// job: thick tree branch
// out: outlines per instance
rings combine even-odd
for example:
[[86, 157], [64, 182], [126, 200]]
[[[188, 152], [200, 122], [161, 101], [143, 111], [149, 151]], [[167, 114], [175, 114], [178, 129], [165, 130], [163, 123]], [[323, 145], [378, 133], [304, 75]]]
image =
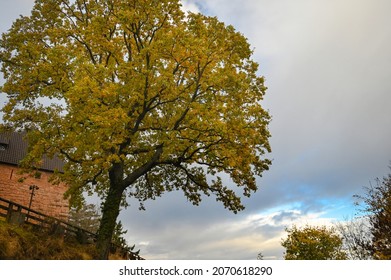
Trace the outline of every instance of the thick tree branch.
[[133, 184], [137, 179], [144, 175], [149, 171], [156, 165], [159, 160], [161, 155], [163, 152], [163, 145], [159, 145], [156, 149], [155, 152], [149, 161], [144, 164], [136, 169], [123, 180], [123, 185], [124, 189], [129, 186]]

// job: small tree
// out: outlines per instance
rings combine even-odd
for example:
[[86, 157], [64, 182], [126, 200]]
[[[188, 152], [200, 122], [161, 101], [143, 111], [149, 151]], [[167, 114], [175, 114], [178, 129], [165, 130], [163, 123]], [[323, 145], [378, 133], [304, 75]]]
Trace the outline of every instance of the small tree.
[[[87, 204], [83, 203], [81, 207], [71, 207], [70, 212], [69, 219], [69, 223], [88, 231], [95, 233], [98, 231], [100, 223], [101, 216], [100, 212], [94, 204]], [[140, 250], [136, 252], [133, 252], [136, 245], [130, 246], [124, 236], [125, 236], [128, 231], [124, 229], [121, 221], [117, 221], [112, 238], [112, 253], [119, 253], [124, 255], [122, 256], [127, 256], [131, 259], [138, 257]], [[80, 242], [86, 242], [84, 235], [79, 235], [78, 233], [77, 239], [78, 237]]]
[[360, 199], [361, 199], [363, 203], [361, 211], [369, 215], [368, 216], [370, 227], [370, 232], [372, 235], [372, 246], [371, 250], [374, 259], [384, 259], [388, 260], [391, 259], [391, 173], [387, 177], [382, 178], [384, 180], [376, 179], [376, 184], [366, 188], [366, 192], [364, 196], [355, 196]]
[[124, 229], [121, 221], [118, 221], [116, 224], [113, 235], [112, 240], [113, 243], [119, 246], [123, 247], [127, 247], [128, 245], [126, 239], [123, 237], [128, 231]]
[[94, 204], [83, 204], [81, 208], [77, 207], [71, 207], [69, 217], [69, 223], [70, 223], [81, 228], [89, 231], [93, 233], [97, 232], [99, 228], [101, 215]]
[[336, 229], [341, 236], [343, 241], [343, 247], [347, 255], [348, 259], [357, 260], [365, 260], [372, 259], [372, 237], [369, 222], [367, 217], [359, 217], [352, 220], [347, 221], [336, 224]]
[[294, 225], [291, 229], [287, 228], [286, 231], [288, 235], [286, 239], [282, 240], [282, 245], [286, 250], [284, 256], [286, 260], [341, 260], [346, 259], [346, 254], [342, 249], [342, 238], [336, 233], [334, 228], [329, 229], [324, 226], [320, 227], [312, 226], [308, 225], [300, 229]]
[[130, 259], [134, 259], [139, 257], [139, 254], [140, 250], [136, 251], [138, 252], [133, 252], [135, 245], [131, 246], [128, 243], [124, 236], [128, 231], [124, 229], [121, 221], [118, 221], [116, 224], [113, 235], [112, 240], [113, 248], [113, 252], [121, 253], [125, 256], [126, 256]]
[[264, 258], [263, 254], [262, 253], [261, 251], [257, 256], [257, 260], [263, 260]]

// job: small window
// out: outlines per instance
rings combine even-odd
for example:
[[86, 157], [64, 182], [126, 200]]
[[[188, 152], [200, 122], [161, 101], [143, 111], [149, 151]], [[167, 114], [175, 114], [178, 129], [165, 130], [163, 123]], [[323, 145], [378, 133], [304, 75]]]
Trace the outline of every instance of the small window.
[[3, 144], [0, 144], [0, 151], [5, 151], [7, 146], [8, 145]]

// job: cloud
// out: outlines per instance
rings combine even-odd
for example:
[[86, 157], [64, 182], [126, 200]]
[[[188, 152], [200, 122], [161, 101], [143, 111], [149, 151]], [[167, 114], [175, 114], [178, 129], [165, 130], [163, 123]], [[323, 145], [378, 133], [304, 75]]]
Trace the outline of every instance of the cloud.
[[183, 0], [182, 3], [182, 9], [187, 12], [188, 11], [195, 13], [199, 13], [200, 11], [199, 5], [195, 2], [190, 0]]
[[387, 1], [247, 1], [245, 6], [242, 1], [231, 0], [229, 5], [224, 5], [222, 0], [207, 1], [209, 10], [219, 14], [220, 18], [236, 27], [248, 37], [255, 48], [255, 57], [261, 64], [261, 73], [265, 75], [269, 89], [264, 104], [269, 107], [274, 120], [271, 124], [274, 165], [271, 172], [282, 175], [287, 181], [316, 187], [323, 194], [322, 189], [331, 194], [332, 190], [340, 194], [349, 192], [365, 183], [380, 171], [385, 170], [390, 154], [387, 143], [391, 140], [391, 133], [389, 129], [391, 122], [387, 108], [391, 103], [391, 85], [385, 81], [390, 72], [387, 66], [391, 60], [391, 54], [388, 50], [391, 43], [389, 28], [384, 28], [391, 23], [387, 13], [391, 4]]
[[[296, 0], [206, 0], [183, 0], [184, 10], [206, 13], [232, 25], [247, 37], [254, 50], [254, 59], [260, 63], [259, 74], [265, 76], [268, 90], [263, 104], [274, 117], [270, 127], [273, 164], [270, 170], [257, 180], [260, 189], [249, 199], [243, 199], [247, 210], [237, 215], [230, 213], [211, 197], [204, 200], [199, 207], [191, 206], [181, 192], [166, 194], [157, 200], [146, 202], [147, 212], [138, 212], [136, 203], [121, 212], [121, 219], [128, 232], [129, 243], [136, 243], [136, 248], [140, 248], [142, 256], [152, 259], [255, 259], [260, 250], [266, 258], [282, 258], [281, 239], [284, 235], [284, 227], [294, 224], [329, 224], [355, 211], [350, 196], [361, 192], [363, 186], [376, 177], [381, 177], [389, 172], [387, 166], [391, 157], [391, 118], [390, 114], [391, 98], [390, 68], [391, 60], [391, 18], [389, 14], [391, 2], [387, 0], [368, 1], [364, 0]], [[7, 1], [7, 9], [1, 9], [1, 32], [6, 31], [18, 14], [30, 10], [33, 1]]]
[[[166, 226], [156, 225], [159, 230], [155, 231], [142, 227], [133, 230], [133, 234], [128, 235], [128, 239], [136, 242], [136, 247], [141, 249], [143, 256], [148, 259], [255, 259], [260, 251], [266, 259], [281, 259], [283, 250], [280, 244], [282, 238], [286, 237], [285, 228], [295, 224], [299, 226], [308, 224], [315, 225], [331, 225], [334, 219], [326, 218], [322, 218], [322, 212], [305, 214], [301, 210], [297, 209], [288, 210], [282, 209], [275, 209], [275, 210], [258, 214], [241, 216], [240, 218], [229, 219], [211, 224], [205, 225], [201, 223], [187, 223], [183, 221], [178, 221], [173, 225], [169, 220]], [[175, 241], [172, 239], [175, 234]]]

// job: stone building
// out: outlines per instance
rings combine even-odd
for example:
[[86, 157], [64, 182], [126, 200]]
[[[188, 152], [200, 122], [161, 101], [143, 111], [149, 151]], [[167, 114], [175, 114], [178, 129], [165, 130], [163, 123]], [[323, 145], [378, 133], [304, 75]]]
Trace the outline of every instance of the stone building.
[[[29, 206], [31, 195], [31, 186], [37, 186], [31, 204], [31, 209], [41, 212], [47, 215], [61, 219], [67, 219], [69, 212], [69, 202], [62, 197], [67, 188], [65, 184], [54, 185], [48, 181], [53, 172], [56, 170], [61, 172], [64, 164], [60, 159], [56, 158], [50, 159], [44, 157], [42, 165], [34, 176], [27, 177], [26, 174], [21, 174], [19, 166], [19, 162], [23, 159], [27, 152], [27, 143], [24, 139], [24, 133], [11, 132], [0, 134], [0, 197], [25, 206]], [[26, 179], [21, 179], [26, 176]]]

